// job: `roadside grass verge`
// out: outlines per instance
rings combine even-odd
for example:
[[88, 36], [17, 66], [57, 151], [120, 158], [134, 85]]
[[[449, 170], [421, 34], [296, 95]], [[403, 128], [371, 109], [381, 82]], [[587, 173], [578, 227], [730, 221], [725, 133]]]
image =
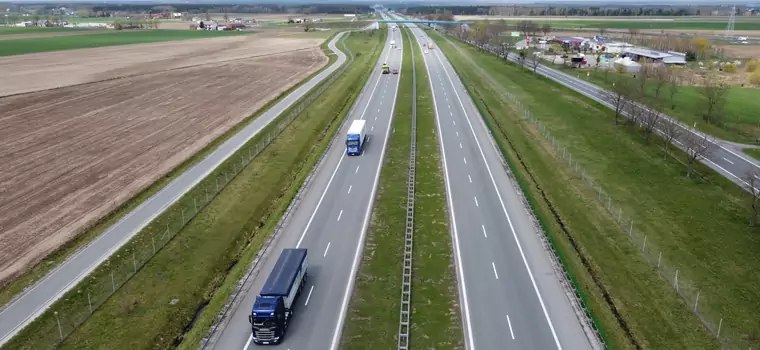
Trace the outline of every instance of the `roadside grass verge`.
[[754, 148], [746, 148], [742, 149], [742, 152], [752, 157], [757, 160], [760, 160], [760, 149]]
[[[651, 77], [645, 86], [646, 96], [643, 100], [644, 104], [665, 106], [664, 113], [681, 121], [685, 124], [692, 126], [696, 123], [697, 129], [725, 140], [744, 143], [755, 143], [760, 134], [760, 116], [756, 111], [760, 110], [760, 88], [729, 87], [724, 108], [724, 117], [721, 125], [708, 123], [702, 118], [707, 107], [701, 87], [689, 86], [678, 86], [675, 94], [671, 100], [668, 85], [662, 86], [659, 97], [655, 97], [656, 84]], [[617, 78], [628, 79], [638, 89], [639, 80], [633, 78], [631, 74], [622, 74], [615, 72], [596, 71], [592, 69], [588, 78], [590, 82], [606, 89], [610, 89]], [[580, 74], [584, 76], [588, 70], [562, 68], [561, 70], [572, 75]], [[547, 63], [549, 67], [557, 68], [559, 67]]]
[[[236, 177], [232, 178], [228, 187], [196, 216], [187, 226], [98, 309], [90, 319], [65, 340], [60, 348], [122, 348], [173, 347], [180, 343], [184, 330], [190, 328], [197, 314], [209, 301], [228, 273], [236, 264], [246, 246], [260, 246], [265, 239], [262, 229], [278, 219], [277, 214], [283, 212], [289, 201], [285, 196], [292, 191], [300, 175], [301, 182], [309, 160], [319, 158], [316, 154], [330, 131], [339, 115], [333, 113], [317, 115], [313, 103], [303, 116], [295, 120]], [[248, 145], [252, 145], [264, 138], [280, 124], [272, 123]], [[10, 345], [13, 348], [42, 348], [40, 339], [29, 339], [29, 346]], [[239, 158], [235, 156], [220, 167], [218, 171], [229, 172]], [[149, 232], [154, 224], [163, 227], [163, 222], [154, 222], [145, 230]], [[324, 99], [333, 90], [329, 89], [319, 97]], [[340, 94], [341, 101], [330, 99], [332, 103], [339, 104], [345, 96]], [[67, 299], [80, 297], [75, 294], [67, 295]], [[79, 311], [64, 309], [61, 314]], [[45, 332], [31, 332], [39, 337]]]
[[210, 31], [188, 30], [126, 30], [109, 33], [67, 36], [48, 37], [13, 39], [0, 46], [0, 56], [6, 56], [55, 51], [123, 45], [194, 39], [229, 36], [248, 35], [256, 32], [250, 31]]
[[622, 232], [615, 220], [597, 200], [595, 191], [590, 189], [544, 139], [536, 129], [517, 112], [503, 94], [509, 92], [516, 96], [568, 150], [589, 176], [601, 184], [622, 211], [635, 219], [636, 231], [647, 237], [648, 253], [663, 251], [662, 265], [679, 268], [679, 284], [683, 291], [700, 288], [699, 311], [713, 323], [723, 316], [723, 330], [730, 323], [733, 331], [751, 339], [758, 332], [751, 310], [758, 310], [760, 300], [754, 287], [759, 282], [755, 272], [760, 261], [755, 253], [760, 247], [760, 237], [747, 223], [746, 194], [738, 187], [701, 164], [697, 165], [698, 179], [685, 178], [684, 153], [677, 151], [674, 158], [663, 159], [660, 139], [644, 143], [640, 132], [614, 126], [611, 111], [569, 90], [511, 64], [505, 65], [498, 58], [451, 39], [472, 60], [472, 64], [445, 40], [437, 40], [439, 47], [445, 51], [492, 126], [492, 132], [503, 145], [512, 166], [538, 215], [561, 254], [610, 342], [616, 347], [631, 348], [634, 343], [644, 348], [669, 349], [683, 348], [698, 349], [717, 348], [717, 344], [690, 309], [665, 281]]
[[400, 29], [404, 34], [404, 57], [394, 119], [385, 162], [383, 167], [364, 254], [348, 314], [341, 347], [348, 349], [387, 349], [396, 347], [398, 339], [402, 268], [412, 119], [413, 98], [412, 59], [415, 59], [417, 87], [417, 147], [415, 187], [414, 234], [410, 344], [412, 348], [460, 349], [462, 341], [457, 309], [456, 280], [452, 265], [452, 252], [441, 169], [429, 83], [418, 46], [405, 27]]
[[[351, 33], [346, 42], [347, 47], [355, 56], [353, 66], [348, 69], [340, 79], [336, 81], [330, 89], [324, 93], [324, 97], [310, 107], [312, 117], [322, 114], [334, 113], [337, 120], [333, 121], [328, 134], [316, 148], [297, 178], [297, 183], [289, 188], [275, 214], [270, 215], [266, 223], [260, 231], [268, 233], [273, 231], [293, 198], [324, 151], [338, 128], [361, 91], [381, 53], [387, 32], [379, 31], [373, 37], [363, 32]], [[242, 253], [240, 259], [241, 263], [232, 267], [223, 282], [211, 299], [208, 305], [198, 317], [191, 329], [185, 334], [178, 349], [197, 349], [203, 337], [208, 336], [209, 329], [217, 319], [218, 313], [227, 302], [236, 289], [238, 283], [245, 274], [259, 251], [262, 243], [267, 239], [269, 235], [261, 235], [261, 241], [256, 245], [249, 245]]]

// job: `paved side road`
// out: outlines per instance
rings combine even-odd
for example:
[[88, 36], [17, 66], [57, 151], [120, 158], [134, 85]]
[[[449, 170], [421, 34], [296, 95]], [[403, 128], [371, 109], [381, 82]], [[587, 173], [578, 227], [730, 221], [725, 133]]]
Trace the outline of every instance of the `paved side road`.
[[[459, 78], [443, 53], [435, 47], [424, 54], [432, 91], [444, 171], [447, 196], [452, 224], [452, 234], [467, 349], [593, 349], [601, 347], [593, 335], [591, 340], [586, 334], [593, 334], [585, 319], [574, 306], [572, 293], [567, 291], [560, 282], [555, 269], [540, 239], [540, 235], [518, 193], [504, 169], [499, 153], [491, 141], [488, 129]], [[423, 45], [432, 41], [422, 30], [415, 28], [413, 32], [419, 44]]]
[[[308, 279], [301, 294], [294, 303], [294, 316], [282, 344], [266, 348], [299, 350], [322, 349], [337, 349], [340, 343], [348, 305], [362, 253], [388, 137], [392, 131], [391, 124], [401, 74], [379, 74], [382, 62], [401, 71], [403, 39], [399, 31], [389, 31], [384, 49], [344, 125], [336, 134], [337, 139], [326, 152], [324, 160], [313, 175], [313, 181], [299, 204], [262, 260], [259, 267], [241, 293], [241, 302], [232, 310], [213, 348], [226, 350], [253, 349], [251, 327], [247, 319], [256, 297], [272, 270], [282, 249], [295, 247], [308, 249], [309, 270]], [[346, 156], [344, 139], [352, 120], [365, 120], [368, 140], [362, 156]], [[390, 48], [390, 40], [396, 40], [397, 48]]]
[[328, 43], [330, 50], [338, 56], [338, 60], [291, 93], [220, 146], [200, 162], [175, 179], [160, 191], [132, 211], [87, 246], [62, 263], [58, 267], [0, 311], [0, 346], [6, 342], [28, 324], [41, 314], [65, 293], [73, 287], [154, 219], [191, 189], [283, 112], [319, 83], [338, 69], [347, 59], [345, 54], [336, 48], [336, 43], [346, 33], [340, 33]]
[[[758, 162], [743, 154], [735, 143], [709, 137], [712, 141], [711, 151], [700, 161], [717, 172], [748, 191], [749, 184], [745, 180], [749, 172], [756, 172], [760, 177], [760, 168]], [[614, 110], [615, 106], [606, 95], [608, 91], [591, 83], [541, 64], [537, 69], [538, 73]], [[684, 143], [688, 137], [694, 137], [705, 138], [705, 134], [679, 122], [673, 118], [663, 115], [656, 129], [662, 135], [661, 126], [665, 121], [675, 122], [681, 129], [680, 135], [674, 140], [674, 144], [683, 150], [687, 149]], [[508, 59], [519, 64], [519, 55], [511, 53]], [[638, 105], [643, 109], [648, 110], [644, 105]], [[497, 54], [494, 50], [490, 50], [493, 54]], [[757, 176], [755, 180], [760, 180]]]

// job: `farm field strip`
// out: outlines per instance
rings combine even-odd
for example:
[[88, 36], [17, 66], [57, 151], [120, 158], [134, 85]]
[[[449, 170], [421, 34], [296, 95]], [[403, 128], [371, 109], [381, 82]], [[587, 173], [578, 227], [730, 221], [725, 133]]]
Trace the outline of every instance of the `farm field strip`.
[[[142, 74], [148, 74], [178, 68], [243, 59], [317, 47], [323, 42], [324, 38], [304, 38], [262, 37], [254, 35], [142, 44], [73, 50], [64, 55], [56, 53], [40, 53], [17, 56], [0, 57], [0, 96], [14, 95]], [[208, 52], [214, 54], [202, 54]]]
[[55, 51], [123, 45], [181, 40], [248, 35], [255, 33], [248, 31], [211, 31], [185, 30], [162, 30], [117, 31], [110, 33], [67, 36], [15, 39], [0, 46], [0, 56], [6, 56]]

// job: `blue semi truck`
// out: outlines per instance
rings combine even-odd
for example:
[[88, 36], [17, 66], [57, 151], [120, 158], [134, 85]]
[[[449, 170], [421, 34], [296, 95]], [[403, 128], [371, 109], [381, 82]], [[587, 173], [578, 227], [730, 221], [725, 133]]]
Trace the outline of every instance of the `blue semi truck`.
[[346, 154], [350, 156], [361, 155], [365, 143], [366, 133], [365, 128], [366, 120], [354, 120], [351, 125], [348, 131], [346, 141]]
[[249, 320], [252, 326], [252, 339], [255, 344], [263, 345], [270, 344], [279, 344], [283, 340], [293, 314], [295, 301], [300, 294], [307, 279], [307, 249], [284, 249], [264, 285], [260, 293], [256, 298]]

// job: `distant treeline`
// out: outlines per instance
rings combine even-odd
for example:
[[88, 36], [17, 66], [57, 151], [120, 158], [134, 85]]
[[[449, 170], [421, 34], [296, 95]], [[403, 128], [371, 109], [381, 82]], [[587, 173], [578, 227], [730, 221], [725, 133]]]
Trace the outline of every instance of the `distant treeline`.
[[[492, 7], [476, 6], [414, 6], [406, 8], [405, 12], [409, 14], [426, 15], [448, 11], [455, 15], [480, 15], [503, 16], [649, 16], [725, 16], [729, 15], [730, 8], [726, 7], [702, 6], [683, 7], [673, 6], [627, 6], [623, 5], [582, 7], [564, 6], [523, 6], [514, 5], [510, 6], [496, 6]], [[737, 7], [737, 16], [747, 14], [748, 9]], [[756, 14], [758, 10], [750, 10], [751, 14]]]
[[56, 11], [62, 7], [79, 10], [86, 10], [92, 13], [97, 17], [108, 17], [113, 13], [161, 13], [166, 12], [207, 13], [315, 13], [338, 14], [358, 14], [367, 13], [370, 9], [367, 5], [349, 4], [322, 4], [300, 5], [256, 4], [157, 4], [99, 4], [95, 5], [87, 4], [50, 4], [23, 3], [13, 5], [12, 11], [25, 12], [36, 12], [40, 10], [47, 12]]

